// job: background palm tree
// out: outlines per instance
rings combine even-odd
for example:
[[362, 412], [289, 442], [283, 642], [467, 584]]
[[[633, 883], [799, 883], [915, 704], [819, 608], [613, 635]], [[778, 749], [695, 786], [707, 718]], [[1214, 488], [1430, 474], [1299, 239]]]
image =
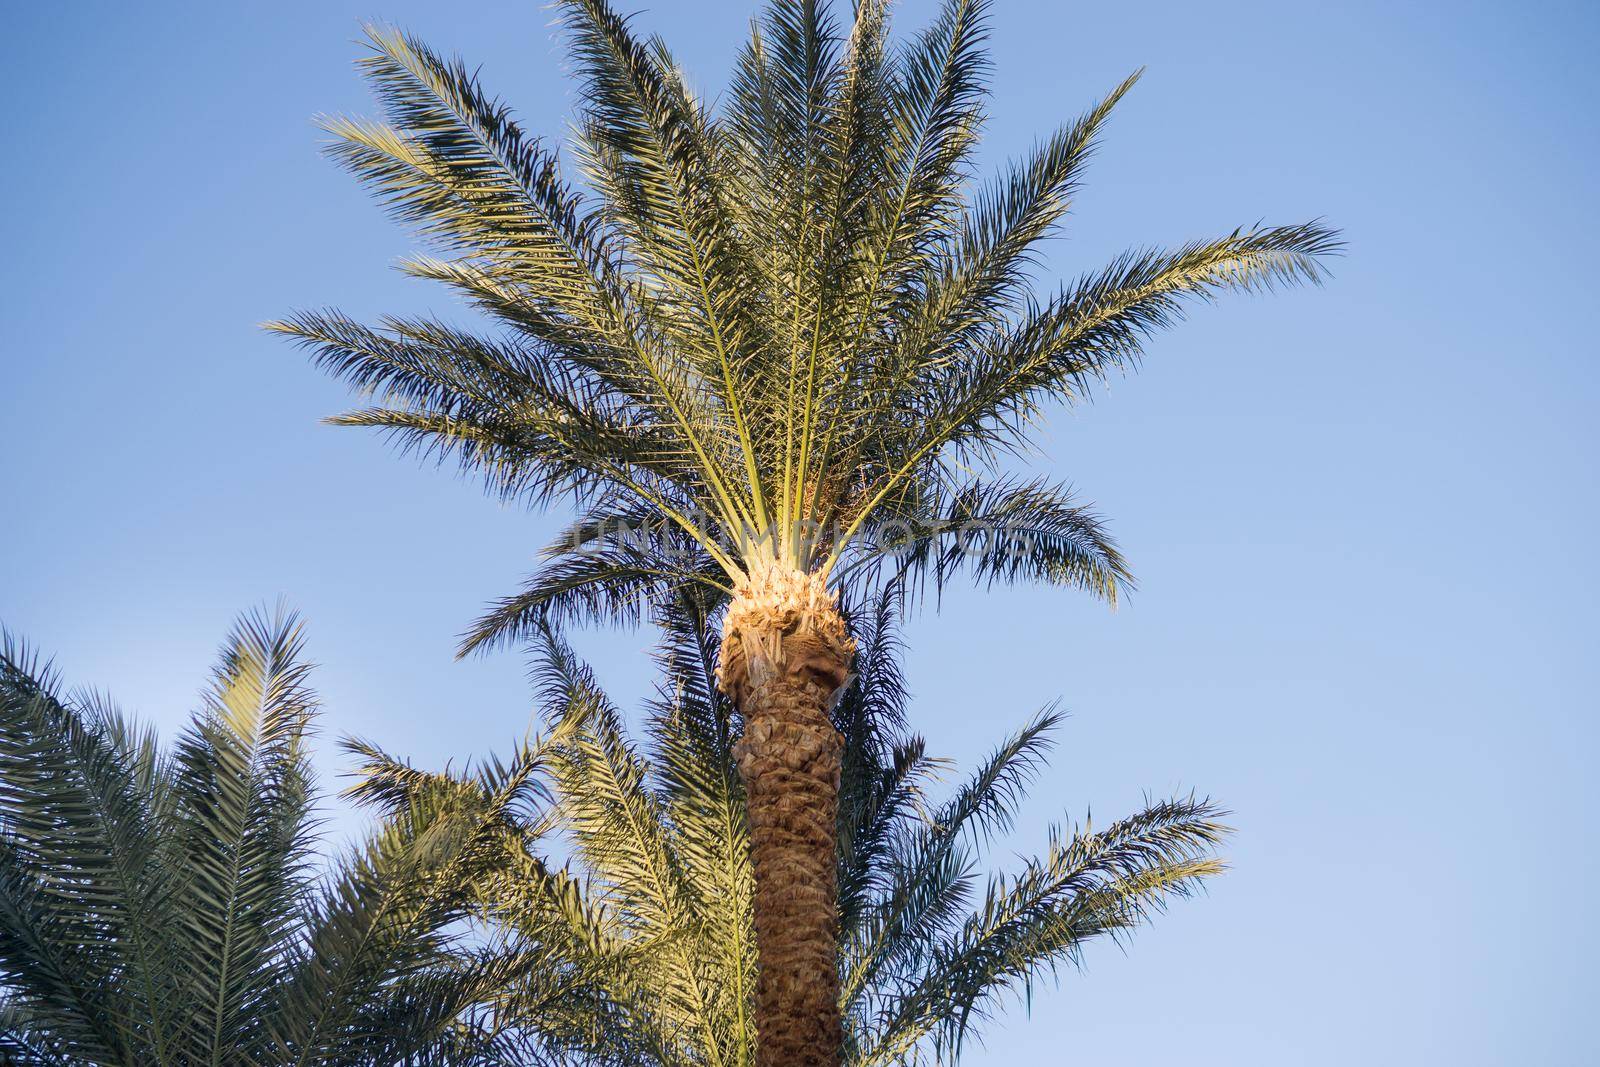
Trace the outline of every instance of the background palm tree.
[[53, 673], [8, 636], [0, 653], [0, 1063], [29, 1065], [364, 1065], [468, 1054], [481, 1042], [469, 1010], [476, 999], [518, 977], [532, 962], [474, 950], [454, 930], [476, 871], [499, 854], [495, 827], [536, 770], [532, 752], [523, 752], [478, 796], [472, 812], [420, 794], [322, 878], [313, 870], [312, 784], [304, 746], [314, 707], [295, 619], [247, 616], [228, 638], [201, 709], [171, 752], [96, 695], [62, 696]]
[[[589, 670], [553, 630], [540, 632], [535, 663], [552, 732], [543, 742], [552, 806], [507, 825], [505, 858], [495, 875], [479, 881], [479, 906], [508, 954], [544, 960], [530, 980], [506, 986], [493, 1008], [494, 1053], [502, 1063], [535, 1061], [747, 1067], [756, 1061], [754, 891], [730, 708], [710, 668], [716, 640], [703, 603], [687, 597], [662, 613], [661, 683], [644, 716], [650, 744], [638, 746]], [[833, 964], [840, 980], [846, 1064], [955, 1063], [965, 1039], [1006, 997], [1078, 957], [1085, 941], [1120, 935], [1221, 868], [1213, 853], [1225, 832], [1215, 805], [1191, 797], [1166, 800], [1101, 829], [1053, 830], [1045, 853], [979, 885], [984, 848], [1007, 829], [1029, 781], [1041, 768], [1058, 715], [1048, 709], [1032, 719], [941, 800], [929, 786], [946, 768], [906, 731], [891, 594], [865, 613], [858, 633], [860, 673], [832, 714], [845, 743], [837, 865], [841, 919]], [[497, 803], [493, 776], [424, 772], [364, 745], [365, 775], [353, 794], [399, 813], [422, 797], [451, 794], [490, 808]]]
[[374, 330], [334, 312], [306, 313], [273, 325], [312, 346], [322, 364], [378, 401], [336, 421], [382, 429], [428, 454], [457, 459], [503, 495], [540, 504], [570, 493], [583, 515], [550, 549], [546, 566], [471, 632], [466, 647], [527, 635], [549, 616], [636, 618], [646, 601], [694, 584], [725, 597], [718, 680], [744, 717], [736, 758], [747, 791], [761, 966], [756, 1010], [764, 1065], [834, 1064], [843, 1040], [832, 962], [837, 929], [834, 840], [843, 744], [827, 712], [848, 679], [854, 650], [836, 599], [840, 590], [874, 580], [893, 541], [895, 570], [1060, 582], [1114, 600], [1129, 572], [1095, 517], [1059, 486], [1000, 474], [1005, 457], [1026, 447], [1043, 404], [1079, 398], [1095, 379], [1136, 362], [1145, 336], [1178, 318], [1183, 300], [1318, 278], [1336, 236], [1318, 224], [1249, 229], [1167, 251], [1132, 252], [1046, 296], [1031, 283], [1039, 245], [1064, 214], [1102, 124], [1134, 78], [972, 195], [967, 190], [985, 97], [985, 0], [945, 0], [933, 25], [898, 45], [889, 42], [885, 0], [864, 0], [844, 27], [816, 0], [773, 0], [739, 57], [724, 106], [714, 111], [690, 91], [663, 41], [639, 39], [605, 0], [561, 0], [582, 89], [573, 152], [584, 189], [562, 178], [554, 152], [526, 135], [465, 67], [389, 30], [368, 31], [374, 52], [363, 60], [388, 120], [328, 119], [332, 154], [448, 253], [409, 260], [410, 273], [445, 283], [491, 316], [499, 330], [485, 337], [437, 321], [389, 319]]

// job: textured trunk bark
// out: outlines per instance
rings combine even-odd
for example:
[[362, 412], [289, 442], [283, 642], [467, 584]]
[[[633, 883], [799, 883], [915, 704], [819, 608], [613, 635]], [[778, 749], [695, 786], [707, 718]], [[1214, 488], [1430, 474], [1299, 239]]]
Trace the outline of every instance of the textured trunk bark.
[[759, 960], [756, 1013], [758, 1067], [837, 1067], [843, 1046], [836, 953], [836, 821], [842, 741], [828, 718], [832, 687], [782, 672], [750, 687], [745, 698], [746, 728], [735, 754], [747, 794], [754, 879], [754, 921]]
[[837, 1067], [842, 1057], [843, 1035], [838, 1004], [836, 866], [837, 811], [842, 743], [828, 716], [836, 695], [846, 682], [854, 649], [834, 598], [814, 576], [773, 569], [738, 587], [725, 620], [719, 682], [745, 715], [745, 732], [733, 750], [747, 794], [754, 879], [754, 920], [759, 961], [756, 1012], [758, 1067]]

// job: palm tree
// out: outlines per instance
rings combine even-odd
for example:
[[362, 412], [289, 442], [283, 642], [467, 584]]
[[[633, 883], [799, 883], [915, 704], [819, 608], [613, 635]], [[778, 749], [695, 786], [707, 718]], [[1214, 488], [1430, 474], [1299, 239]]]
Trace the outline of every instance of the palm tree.
[[[734, 753], [733, 714], [711, 668], [715, 642], [704, 604], [689, 596], [663, 610], [662, 684], [644, 712], [650, 744], [642, 752], [590, 671], [553, 629], [539, 632], [536, 669], [552, 731], [542, 744], [552, 803], [509, 826], [498, 874], [478, 881], [478, 905], [511, 954], [542, 959], [537, 984], [510, 983], [496, 1000], [489, 1025], [499, 1063], [568, 1056], [589, 1064], [744, 1067], [756, 1062], [756, 957], [751, 914], [755, 887]], [[1041, 768], [1058, 715], [1049, 709], [1034, 717], [945, 799], [935, 800], [930, 779], [946, 768], [907, 733], [891, 594], [860, 615], [859, 672], [831, 716], [844, 741], [837, 863], [841, 920], [830, 966], [840, 978], [844, 1061], [854, 1067], [956, 1062], [965, 1038], [1013, 992], [1079, 958], [1082, 945], [1096, 937], [1120, 935], [1221, 868], [1213, 853], [1225, 832], [1214, 805], [1191, 797], [1166, 800], [1099, 830], [1052, 831], [1046, 852], [978, 889], [979, 862], [989, 841], [1005, 832], [1029, 781]], [[364, 745], [364, 776], [352, 793], [398, 813], [424, 796], [450, 793], [492, 807], [498, 797], [488, 779], [419, 770]]]
[[321, 879], [313, 871], [312, 783], [304, 744], [315, 706], [293, 616], [245, 617], [228, 638], [203, 706], [172, 751], [163, 753], [153, 735], [92, 694], [63, 696], [53, 673], [8, 636], [0, 653], [0, 1063], [25, 1065], [135, 1067], [217, 1065], [364, 1065], [469, 1053], [482, 1043], [469, 1009], [490, 992], [520, 978], [536, 961], [472, 950], [454, 930], [482, 863], [499, 858], [499, 821], [538, 768], [529, 750], [480, 790], [471, 811], [420, 795]]
[[303, 313], [271, 325], [312, 347], [320, 364], [374, 401], [334, 421], [380, 429], [427, 456], [458, 461], [502, 496], [539, 505], [570, 495], [581, 512], [528, 583], [471, 630], [465, 649], [529, 636], [546, 620], [601, 617], [637, 621], [644, 605], [692, 586], [724, 597], [718, 683], [743, 717], [736, 759], [747, 795], [760, 965], [756, 1015], [766, 1067], [836, 1063], [843, 1039], [832, 955], [838, 924], [833, 856], [842, 742], [827, 713], [849, 678], [854, 652], [837, 597], [890, 574], [1062, 583], [1113, 601], [1130, 580], [1126, 565], [1093, 513], [1060, 486], [1004, 473], [1049, 402], [1081, 398], [1096, 380], [1136, 364], [1145, 338], [1179, 318], [1187, 301], [1317, 279], [1337, 237], [1321, 224], [1250, 228], [1165, 251], [1133, 251], [1051, 293], [1038, 293], [1031, 267], [1068, 207], [1100, 130], [1134, 77], [969, 197], [967, 185], [985, 105], [987, 0], [945, 0], [936, 21], [901, 44], [888, 40], [887, 0], [861, 0], [845, 27], [817, 0], [772, 0], [739, 57], [724, 104], [715, 108], [692, 93], [662, 40], [640, 38], [605, 0], [558, 0], [582, 87], [572, 152], [578, 179], [564, 178], [555, 151], [526, 135], [469, 70], [409, 37], [374, 27], [362, 66], [382, 103], [386, 121], [328, 118], [332, 154], [443, 252], [407, 260], [409, 274], [444, 283], [493, 320], [490, 334], [427, 318], [392, 318], [370, 328], [334, 311]]

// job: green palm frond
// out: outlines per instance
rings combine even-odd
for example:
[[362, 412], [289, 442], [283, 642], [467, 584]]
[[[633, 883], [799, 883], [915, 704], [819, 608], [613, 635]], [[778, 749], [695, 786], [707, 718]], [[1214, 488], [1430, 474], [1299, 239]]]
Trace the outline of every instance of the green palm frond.
[[849, 939], [899, 876], [891, 844], [908, 828], [926, 817], [927, 790], [946, 768], [943, 762], [928, 756], [922, 739], [908, 734], [906, 709], [911, 697], [901, 669], [902, 642], [894, 621], [901, 612], [902, 585], [883, 584], [872, 601], [851, 614], [857, 647], [856, 680], [835, 709], [834, 724], [844, 740], [839, 807], [838, 869], [840, 938]]
[[1113, 604], [1135, 584], [1126, 561], [1092, 507], [1078, 503], [1070, 488], [1037, 480], [1021, 481], [975, 479], [935, 487], [905, 508], [888, 506], [842, 560], [841, 576], [875, 585], [887, 578], [915, 593], [931, 581], [936, 593], [963, 571], [985, 585], [1031, 582], [1082, 588]]
[[[502, 865], [514, 812], [528, 802], [543, 755], [538, 749], [523, 748], [508, 765], [493, 765], [482, 774], [483, 802], [465, 802], [456, 788], [410, 790], [376, 834], [342, 865], [341, 873], [301, 903], [307, 913], [304, 946], [292, 956], [288, 977], [276, 989], [272, 1045], [292, 1064], [312, 1064], [354, 1053], [359, 1062], [367, 1054], [351, 1036], [388, 1048], [398, 1039], [390, 1030], [374, 1026], [364, 1018], [373, 1011], [389, 1011], [391, 998], [420, 998], [399, 1016], [412, 1022], [425, 1017], [436, 1021], [435, 1034], [506, 979], [498, 957], [464, 962], [462, 932], [452, 925], [465, 918], [473, 887], [484, 873]], [[420, 1014], [423, 998], [430, 1010]]]
[[1224, 290], [1254, 291], [1297, 282], [1317, 282], [1323, 275], [1322, 258], [1338, 249], [1337, 241], [1324, 227], [1314, 224], [1238, 231], [1221, 240], [1193, 243], [1173, 252], [1130, 252], [1108, 267], [1063, 289], [1053, 300], [1031, 308], [1014, 326], [988, 335], [967, 360], [931, 369], [934, 388], [902, 394], [898, 399], [911, 402], [917, 392], [936, 401], [918, 414], [925, 431], [911, 441], [903, 465], [910, 466], [949, 447], [989, 459], [998, 448], [1020, 445], [1017, 435], [1044, 397], [1073, 399], [1084, 396], [1094, 381], [1138, 364], [1146, 338], [1180, 319], [1186, 299], [1208, 300]]
[[649, 733], [653, 742], [654, 772], [672, 842], [690, 894], [699, 951], [712, 978], [713, 1014], [728, 1063], [746, 1063], [754, 1056], [754, 1030], [748, 1015], [756, 984], [756, 949], [749, 924], [754, 895], [743, 788], [732, 760], [732, 707], [716, 685], [706, 600], [690, 594], [666, 603], [657, 615], [663, 631], [663, 647], [659, 657], [665, 683], [649, 708]]
[[1217, 820], [1225, 813], [1209, 802], [1190, 798], [1160, 803], [1101, 832], [1052, 833], [1048, 854], [1028, 862], [1016, 876], [991, 878], [981, 906], [953, 933], [934, 939], [918, 962], [916, 982], [899, 989], [873, 1025], [875, 1053], [863, 1063], [915, 1062], [918, 1044], [929, 1044], [940, 1062], [958, 1058], [964, 1040], [1007, 991], [1027, 990], [1040, 974], [1051, 974], [1063, 963], [1079, 964], [1083, 943], [1102, 935], [1114, 936], [1148, 919], [1173, 896], [1189, 896], [1202, 880], [1223, 870], [1213, 854], [1224, 833]]
[[[139, 733], [105, 704], [87, 697], [79, 707], [58, 691], [54, 674], [7, 633], [0, 654], [0, 905], [0, 982], [55, 1045], [75, 1056], [114, 1061], [147, 1047], [162, 1051], [177, 1038], [173, 996], [181, 978], [158, 944], [174, 934], [164, 905], [176, 888], [163, 841], [165, 811], [149, 784], [157, 775], [149, 746], [129, 743]], [[131, 961], [130, 980], [116, 980]]]
[[537, 637], [546, 624], [572, 624], [594, 619], [633, 625], [649, 618], [654, 606], [686, 596], [714, 596], [727, 593], [725, 570], [693, 539], [649, 509], [634, 507], [615, 511], [597, 510], [559, 535], [541, 552], [546, 562], [516, 594], [501, 599], [463, 636], [462, 653], [490, 644]]
[[170, 906], [183, 918], [189, 949], [184, 962], [193, 1013], [187, 1023], [206, 1063], [219, 1063], [250, 1043], [270, 989], [283, 979], [281, 949], [295, 932], [311, 842], [304, 832], [311, 801], [311, 776], [303, 741], [313, 709], [299, 627], [290, 620], [258, 617], [244, 619], [228, 640], [201, 714], [176, 746], [174, 785], [185, 877]]
[[581, 722], [571, 743], [560, 747], [553, 758], [552, 774], [564, 827], [593, 880], [605, 886], [607, 902], [616, 908], [643, 959], [649, 959], [660, 1001], [656, 1011], [670, 1020], [675, 1029], [697, 1029], [701, 1047], [718, 1060], [728, 1055], [724, 1011], [742, 1012], [744, 1003], [736, 980], [729, 998], [727, 976], [718, 973], [695, 936], [703, 922], [702, 905], [717, 898], [712, 886], [690, 887], [696, 870], [672, 838], [668, 799], [647, 784], [648, 765], [624, 735], [619, 713], [602, 694], [588, 669], [553, 632], [546, 632], [542, 653], [545, 702], [561, 720]]
[[842, 947], [845, 961], [842, 997], [849, 1010], [858, 1010], [876, 983], [894, 981], [907, 966], [914, 970], [930, 942], [946, 933], [959, 916], [971, 887], [972, 864], [971, 845], [986, 843], [993, 834], [1006, 832], [1027, 784], [1042, 766], [1051, 731], [1060, 718], [1048, 712], [1036, 718], [1001, 746], [949, 800], [916, 821], [903, 822], [884, 844], [881, 861], [890, 873], [881, 880], [887, 890], [861, 911]]
[[334, 117], [323, 121], [333, 140], [329, 155], [373, 186], [395, 214], [441, 245], [470, 255], [492, 279], [506, 281], [519, 296], [532, 299], [530, 319], [543, 323], [550, 342], [603, 350], [615, 342], [624, 310], [612, 302], [607, 234], [581, 210], [581, 197], [560, 181], [554, 154], [520, 131], [507, 108], [484, 95], [474, 76], [461, 63], [442, 60], [418, 40], [378, 27], [367, 27], [371, 50], [362, 65], [384, 108], [388, 125]]
[[16, 1001], [0, 996], [0, 1062], [51, 1067], [68, 1067], [73, 1061], [68, 1042], [49, 1033], [49, 1028], [38, 1013]]

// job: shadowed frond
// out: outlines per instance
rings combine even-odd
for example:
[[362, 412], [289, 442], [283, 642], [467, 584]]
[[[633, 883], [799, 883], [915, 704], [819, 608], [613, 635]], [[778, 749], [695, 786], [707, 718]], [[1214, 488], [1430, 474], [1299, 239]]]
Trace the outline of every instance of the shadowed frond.
[[109, 1062], [144, 1049], [164, 1050], [176, 1040], [183, 1021], [172, 1003], [182, 977], [162, 946], [177, 933], [166, 905], [177, 886], [165, 842], [169, 812], [157, 787], [161, 763], [133, 726], [91, 695], [75, 701], [59, 693], [54, 673], [8, 633], [0, 650], [0, 988], [11, 992], [14, 1011], [27, 1013], [37, 1039], [76, 1057]]
[[528, 580], [519, 593], [501, 600], [464, 635], [461, 651], [537, 636], [544, 625], [597, 621], [634, 625], [649, 617], [652, 605], [670, 603], [681, 597], [728, 594], [725, 573], [699, 543], [649, 509], [635, 507], [620, 512], [598, 511], [559, 534], [542, 552], [547, 564]]
[[955, 922], [970, 890], [971, 846], [986, 844], [994, 834], [1007, 832], [1026, 785], [1041, 768], [1051, 732], [1061, 717], [1048, 711], [1033, 720], [997, 750], [972, 778], [942, 805], [913, 822], [901, 823], [883, 846], [892, 873], [883, 880], [892, 887], [862, 912], [842, 950], [846, 962], [842, 999], [853, 1010], [875, 982], [895, 979], [899, 968], [916, 966], [927, 946]]
[[[192, 1067], [197, 1064], [356, 1065], [429, 1057], [443, 1047], [464, 1048], [486, 1037], [472, 1011], [521, 975], [527, 961], [490, 951], [465, 952], [450, 925], [465, 915], [463, 899], [481, 865], [504, 856], [501, 821], [409, 794], [357, 856], [320, 881], [311, 869], [314, 828], [305, 741], [314, 709], [296, 618], [283, 612], [245, 616], [226, 641], [203, 705], [168, 757], [152, 735], [92, 695], [63, 697], [51, 672], [8, 636], [0, 653], [0, 1058], [9, 1064]], [[493, 775], [497, 798], [519, 798], [533, 788], [531, 765]]]
[[916, 591], [931, 581], [937, 594], [954, 575], [965, 571], [984, 584], [1030, 582], [1081, 588], [1113, 604], [1134, 583], [1127, 563], [1111, 539], [1101, 519], [1090, 507], [1077, 503], [1069, 488], [1036, 480], [1021, 482], [1002, 479], [993, 481], [973, 480], [949, 489], [937, 488], [905, 511], [902, 518], [886, 506], [884, 516], [859, 538], [840, 573], [849, 578], [886, 575]]

